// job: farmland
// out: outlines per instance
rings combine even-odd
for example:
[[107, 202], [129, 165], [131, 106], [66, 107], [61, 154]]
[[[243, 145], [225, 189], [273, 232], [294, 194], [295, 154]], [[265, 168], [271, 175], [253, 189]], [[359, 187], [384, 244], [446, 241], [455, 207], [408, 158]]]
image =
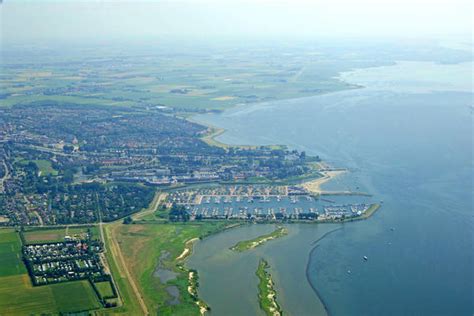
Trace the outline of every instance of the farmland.
[[38, 312], [54, 314], [98, 309], [100, 306], [98, 299], [91, 286], [87, 281], [79, 281], [43, 286], [33, 287], [32, 284], [21, 259], [21, 242], [18, 233], [11, 229], [2, 229], [0, 232], [0, 252], [1, 256], [0, 273], [0, 311], [2, 311], [2, 315], [28, 315]]
[[27, 228], [23, 234], [26, 243], [29, 244], [47, 243], [56, 242], [60, 242], [64, 241], [65, 236], [82, 236], [90, 232], [93, 238], [99, 238], [98, 228], [94, 226], [81, 226], [79, 227], [72, 227], [50, 228]]
[[2, 229], [0, 232], [0, 277], [4, 277], [14, 275], [22, 274], [26, 274], [26, 270], [21, 260], [21, 243], [20, 239], [18, 235], [14, 230], [8, 229]]
[[[58, 57], [55, 63], [47, 62], [42, 65], [43, 71], [38, 72], [36, 64], [17, 64], [17, 60], [5, 59], [5, 66], [0, 82], [4, 90], [2, 102], [3, 107], [40, 101], [48, 101], [89, 105], [124, 107], [146, 107], [163, 106], [179, 111], [193, 111], [222, 110], [239, 104], [251, 103], [307, 96], [354, 87], [333, 78], [338, 72], [327, 59], [313, 55], [314, 51], [310, 49], [291, 50], [291, 55], [283, 49], [276, 53], [273, 46], [230, 50], [225, 48], [215, 49], [203, 46], [203, 52], [185, 53], [176, 51], [174, 47], [156, 49], [157, 47], [142, 48], [139, 57], [135, 54], [125, 55], [118, 58], [110, 57], [102, 51], [100, 56], [96, 56], [92, 51], [84, 51], [81, 55], [69, 56], [67, 64], [62, 62], [63, 55]], [[37, 54], [36, 59], [41, 62], [48, 57]], [[352, 67], [354, 62], [349, 62], [345, 67]]]

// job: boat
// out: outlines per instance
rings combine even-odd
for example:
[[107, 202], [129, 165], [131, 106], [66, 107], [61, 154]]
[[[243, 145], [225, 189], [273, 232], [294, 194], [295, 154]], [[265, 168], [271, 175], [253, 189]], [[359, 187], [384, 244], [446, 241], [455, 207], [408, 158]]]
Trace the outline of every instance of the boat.
[[363, 258], [366, 262], [368, 259], [368, 257], [367, 256], [363, 256]]

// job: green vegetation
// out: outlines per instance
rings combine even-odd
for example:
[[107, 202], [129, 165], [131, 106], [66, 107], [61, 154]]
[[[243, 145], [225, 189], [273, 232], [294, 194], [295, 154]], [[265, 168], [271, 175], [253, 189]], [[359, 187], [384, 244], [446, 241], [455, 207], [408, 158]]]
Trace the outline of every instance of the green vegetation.
[[[44, 70], [38, 71], [37, 66], [27, 63], [17, 62], [14, 68], [5, 67], [2, 79], [2, 101], [0, 106], [13, 106], [17, 104], [25, 104], [35, 101], [47, 101], [102, 106], [129, 107], [143, 107], [161, 105], [181, 111], [191, 111], [222, 110], [239, 104], [295, 98], [314, 95], [353, 87], [335, 78], [340, 67], [328, 62], [323, 63], [310, 56], [311, 51], [300, 47], [293, 50], [291, 55], [279, 53], [272, 47], [254, 49], [250, 48], [229, 51], [225, 48], [199, 55], [182, 52], [177, 54], [174, 46], [170, 45], [169, 50], [161, 45], [158, 56], [153, 50], [153, 60], [149, 59], [150, 50], [143, 48], [139, 49], [140, 53], [121, 55], [120, 63], [110, 54], [102, 52], [98, 56], [96, 50], [82, 50], [80, 56], [57, 55], [56, 63], [44, 63]], [[42, 60], [47, 57], [36, 51], [35, 60]], [[348, 65], [345, 69], [354, 68], [354, 61], [347, 61]], [[96, 59], [101, 57], [101, 68], [96, 65]]]
[[18, 233], [17, 233], [12, 229], [0, 229], [0, 281], [3, 277], [17, 275], [26, 273], [26, 269], [24, 265], [21, 260], [21, 241]]
[[258, 288], [259, 292], [259, 303], [261, 308], [267, 316], [278, 316], [283, 314], [281, 308], [276, 300], [276, 292], [274, 288], [274, 284], [270, 273], [267, 271], [270, 267], [267, 261], [261, 258], [259, 265], [257, 269], [256, 274], [259, 280]]
[[56, 314], [92, 310], [100, 308], [100, 304], [96, 295], [92, 287], [88, 281], [77, 281], [50, 285], [33, 287], [30, 280], [23, 263], [21, 259], [21, 242], [19, 234], [14, 229], [0, 229], [0, 310], [1, 315], [30, 315], [40, 312], [43, 314]]
[[49, 285], [45, 286], [33, 287], [30, 282], [28, 274], [23, 274], [0, 278], [0, 309], [3, 315], [30, 315], [41, 311], [41, 314], [54, 314], [92, 310], [100, 308], [98, 300], [89, 282], [87, 281], [79, 281]]
[[38, 176], [47, 176], [49, 175], [56, 176], [58, 175], [58, 171], [53, 168], [51, 161], [43, 159], [29, 160], [25, 160], [17, 157], [16, 162], [17, 162], [22, 165], [29, 165], [27, 164], [31, 162], [33, 163], [37, 166], [38, 172]]
[[115, 295], [110, 282], [108, 281], [104, 281], [102, 282], [94, 283], [99, 293], [101, 298], [112, 297]]
[[39, 175], [42, 176], [52, 175], [54, 176], [58, 175], [58, 171], [56, 170], [52, 167], [52, 163], [48, 160], [33, 160], [33, 161], [37, 166], [39, 170]]
[[271, 240], [282, 237], [288, 234], [288, 232], [287, 228], [283, 227], [279, 227], [272, 232], [268, 234], [260, 236], [251, 240], [241, 241], [229, 249], [239, 252], [242, 252], [251, 249], [255, 248]]
[[[122, 277], [126, 275], [124, 268], [128, 270], [137, 285], [149, 311], [157, 311], [161, 315], [187, 315], [199, 313], [199, 307], [196, 303], [196, 297], [187, 291], [190, 284], [189, 272], [182, 264], [182, 260], [177, 260], [185, 251], [188, 241], [195, 238], [201, 238], [226, 228], [228, 224], [221, 222], [196, 222], [194, 223], [117, 225], [110, 232], [109, 238], [113, 238], [120, 246], [120, 250], [127, 256], [123, 256], [125, 268], [115, 255], [111, 270], [118, 278], [118, 287], [125, 304], [118, 311], [129, 314], [141, 312], [140, 307], [137, 303], [130, 282]], [[158, 262], [161, 262], [161, 268], [176, 272], [176, 278], [165, 283], [161, 282], [159, 278], [153, 275]], [[180, 304], [176, 305], [169, 304], [171, 297], [165, 289], [170, 286], [177, 286], [180, 294], [179, 298]]]

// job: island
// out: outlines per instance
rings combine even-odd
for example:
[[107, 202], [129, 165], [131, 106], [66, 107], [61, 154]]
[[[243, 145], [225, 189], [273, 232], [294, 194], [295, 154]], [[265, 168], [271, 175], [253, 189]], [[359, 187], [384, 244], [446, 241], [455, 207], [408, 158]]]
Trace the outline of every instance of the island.
[[274, 231], [270, 233], [265, 235], [259, 236], [253, 239], [239, 242], [235, 245], [230, 248], [230, 249], [234, 251], [241, 252], [255, 248], [271, 240], [282, 237], [288, 234], [288, 229], [284, 227], [278, 227]]
[[274, 288], [274, 285], [271, 274], [267, 271], [270, 267], [267, 261], [261, 258], [256, 273], [259, 280], [258, 288], [258, 292], [259, 304], [261, 308], [267, 316], [279, 316], [283, 315], [282, 309], [278, 303], [276, 297], [276, 292]]

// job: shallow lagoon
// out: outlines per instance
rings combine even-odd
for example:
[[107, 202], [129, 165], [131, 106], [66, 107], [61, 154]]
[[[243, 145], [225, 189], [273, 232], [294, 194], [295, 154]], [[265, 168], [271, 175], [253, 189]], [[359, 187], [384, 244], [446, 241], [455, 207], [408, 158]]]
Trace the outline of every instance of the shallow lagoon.
[[[373, 217], [365, 221], [340, 225], [291, 225], [289, 235], [241, 255], [229, 254], [228, 248], [240, 239], [249, 239], [273, 229], [258, 225], [225, 232], [198, 243], [189, 264], [202, 274], [199, 293], [213, 308], [215, 315], [252, 314], [258, 312], [255, 271], [260, 255], [271, 263], [282, 309], [293, 315], [312, 315], [324, 313], [322, 306], [311, 286], [315, 288], [331, 314], [340, 315], [379, 314], [471, 314], [473, 309], [472, 232], [474, 228], [472, 213], [472, 145], [472, 91], [466, 91], [466, 78], [458, 78], [459, 86], [449, 84], [449, 92], [442, 90], [445, 75], [451, 77], [450, 65], [435, 66], [431, 63], [410, 63], [411, 72], [406, 71], [407, 65], [377, 68], [363, 70], [362, 80], [367, 88], [301, 99], [275, 102], [235, 108], [220, 114], [201, 115], [197, 119], [228, 130], [218, 140], [235, 144], [282, 144], [320, 156], [336, 167], [350, 168], [350, 173], [322, 187], [333, 190], [358, 187], [384, 201], [383, 206]], [[339, 228], [335, 231], [314, 245], [314, 241], [327, 232]], [[405, 88], [418, 84], [424, 88], [417, 91]], [[395, 72], [404, 79], [390, 80]], [[345, 75], [354, 83], [359, 81], [352, 75]], [[370, 85], [382, 79], [384, 84]], [[429, 70], [431, 78], [422, 76]], [[430, 80], [435, 74], [442, 79]], [[369, 261], [361, 260], [364, 255], [368, 255]], [[384, 68], [388, 75], [380, 76]], [[435, 82], [430, 90], [430, 81]]]

